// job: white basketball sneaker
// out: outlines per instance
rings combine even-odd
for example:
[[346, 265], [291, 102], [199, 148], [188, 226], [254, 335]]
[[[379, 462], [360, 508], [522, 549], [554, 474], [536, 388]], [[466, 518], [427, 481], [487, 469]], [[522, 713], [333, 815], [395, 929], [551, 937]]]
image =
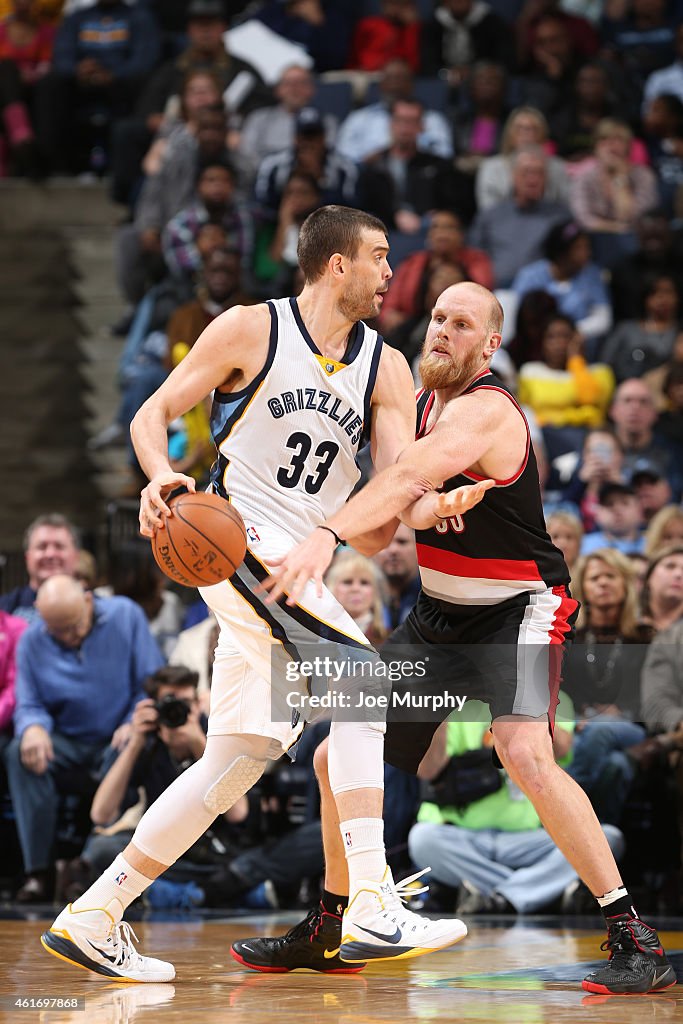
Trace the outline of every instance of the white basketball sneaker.
[[339, 955], [342, 960], [350, 962], [408, 958], [423, 955], [449, 946], [459, 941], [467, 935], [467, 926], [458, 919], [429, 920], [407, 909], [403, 897], [427, 891], [427, 886], [417, 890], [410, 885], [425, 872], [419, 872], [395, 884], [388, 866], [382, 882], [361, 881], [357, 890], [343, 916], [342, 925], [342, 938]]
[[70, 903], [58, 916], [48, 931], [41, 936], [41, 943], [48, 952], [64, 961], [89, 970], [105, 978], [129, 982], [146, 982], [155, 983], [172, 981], [176, 974], [172, 964], [139, 954], [132, 943], [139, 940], [128, 922], [117, 923], [106, 909], [74, 911]]

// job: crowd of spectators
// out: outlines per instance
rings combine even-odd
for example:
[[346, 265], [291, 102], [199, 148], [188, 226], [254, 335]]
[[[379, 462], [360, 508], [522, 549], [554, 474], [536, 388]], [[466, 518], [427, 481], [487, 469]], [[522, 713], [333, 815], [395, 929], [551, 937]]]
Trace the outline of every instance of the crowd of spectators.
[[[115, 422], [90, 441], [92, 448], [125, 441], [133, 414], [191, 348], [207, 324], [230, 306], [297, 292], [302, 285], [295, 251], [300, 224], [321, 203], [357, 205], [385, 220], [394, 277], [376, 327], [415, 367], [433, 300], [449, 284], [469, 278], [495, 290], [507, 314], [503, 345], [492, 365], [529, 415], [551, 535], [566, 557], [583, 609], [576, 646], [567, 663], [564, 703], [567, 727], [556, 736], [557, 756], [590, 795], [614, 850], [654, 878], [681, 866], [677, 839], [644, 862], [636, 856], [639, 822], [657, 810], [656, 792], [683, 795], [683, 681], [678, 654], [683, 602], [683, 1], [613, 0], [581, 5], [564, 0], [258, 0], [250, 4], [217, 0], [0, 0], [0, 174], [106, 176], [113, 199], [128, 211], [116, 238], [115, 267], [127, 314], [114, 329], [125, 338], [118, 381], [122, 399]], [[104, 587], [85, 563], [72, 524], [52, 513], [31, 524], [26, 537], [27, 585], [0, 597], [0, 734], [7, 770], [6, 806], [16, 821], [22, 867], [18, 900], [41, 900], [51, 889], [63, 815], [84, 804], [97, 829], [75, 859], [77, 876], [87, 876], [133, 828], [135, 808], [202, 753], [216, 624], [170, 592], [142, 548], [119, 553]], [[430, 861], [436, 879], [461, 910], [567, 908], [579, 890], [528, 805], [501, 774], [470, 770], [470, 755], [488, 744], [485, 724], [474, 717], [441, 730], [420, 784], [389, 771], [393, 852], [419, 867]], [[294, 830], [311, 877], [320, 871], [314, 789], [279, 766], [261, 794], [236, 808], [150, 897], [158, 905], [273, 901], [271, 882], [291, 897], [296, 880], [277, 854], [282, 831]], [[371, 563], [347, 551], [332, 566], [328, 584], [377, 646], [408, 612], [419, 587], [412, 533], [401, 526], [389, 547]], [[207, 404], [202, 403], [170, 426], [170, 454], [178, 470], [207, 481], [212, 455]], [[121, 628], [131, 657], [118, 656], [116, 680], [93, 667]], [[188, 715], [178, 726], [164, 721], [164, 697], [180, 700]], [[110, 698], [106, 716], [94, 706], [103, 683]], [[659, 826], [665, 839], [678, 827], [673, 814]], [[132, 487], [140, 478], [131, 449]], [[487, 775], [483, 791], [467, 781]]]

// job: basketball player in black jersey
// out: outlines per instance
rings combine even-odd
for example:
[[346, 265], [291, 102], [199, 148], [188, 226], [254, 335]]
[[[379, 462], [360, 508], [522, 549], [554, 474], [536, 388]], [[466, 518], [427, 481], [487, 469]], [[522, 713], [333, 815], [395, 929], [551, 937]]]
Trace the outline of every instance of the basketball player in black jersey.
[[[384, 470], [319, 529], [272, 568], [271, 599], [285, 592], [293, 602], [310, 578], [320, 582], [335, 550], [336, 539], [380, 527], [422, 494], [478, 480], [495, 481], [481, 503], [462, 516], [446, 518], [435, 527], [424, 528], [446, 509], [438, 492], [431, 496], [430, 520], [414, 521], [423, 590], [406, 622], [391, 637], [381, 654], [385, 659], [398, 644], [429, 651], [430, 686], [490, 703], [495, 752], [510, 776], [532, 802], [550, 836], [598, 900], [608, 927], [609, 962], [583, 980], [587, 991], [607, 994], [657, 992], [677, 983], [656, 932], [639, 919], [587, 796], [554, 760], [551, 742], [564, 648], [572, 633], [578, 605], [569, 595], [566, 564], [546, 533], [537, 471], [527, 424], [519, 406], [488, 368], [501, 339], [502, 309], [490, 291], [469, 282], [450, 287], [438, 298], [428, 329], [420, 367], [424, 389], [418, 396], [417, 440], [404, 451], [395, 465]], [[300, 966], [325, 971], [326, 957], [342, 941], [341, 924], [332, 907], [323, 905], [283, 938], [245, 940], [232, 947], [237, 960], [257, 970], [290, 970]], [[416, 772], [439, 722], [407, 722], [389, 708], [384, 760], [404, 769]], [[316, 768], [321, 787], [327, 895], [346, 893], [345, 859], [326, 774], [325, 744], [316, 754]]]

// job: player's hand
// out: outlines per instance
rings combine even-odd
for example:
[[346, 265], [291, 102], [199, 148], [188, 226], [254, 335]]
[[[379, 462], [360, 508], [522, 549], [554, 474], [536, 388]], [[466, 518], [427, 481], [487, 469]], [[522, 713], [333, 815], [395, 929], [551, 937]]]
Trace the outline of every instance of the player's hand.
[[440, 519], [446, 519], [456, 515], [462, 515], [481, 502], [486, 492], [495, 486], [495, 480], [487, 479], [474, 484], [462, 486], [438, 495], [435, 512]]
[[323, 577], [333, 557], [337, 545], [332, 534], [326, 530], [316, 529], [307, 539], [292, 549], [285, 556], [269, 560], [268, 564], [271, 574], [261, 585], [262, 590], [270, 591], [265, 604], [273, 604], [284, 594], [288, 595], [286, 604], [291, 606], [296, 605], [309, 581], [315, 583], [317, 597], [322, 599], [323, 589]]
[[196, 490], [196, 484], [193, 478], [180, 473], [176, 473], [169, 471], [157, 474], [141, 492], [140, 510], [139, 517], [140, 532], [144, 537], [152, 538], [156, 529], [163, 528], [165, 518], [172, 514], [166, 503], [165, 499], [171, 492], [180, 487], [186, 487], [193, 494]]

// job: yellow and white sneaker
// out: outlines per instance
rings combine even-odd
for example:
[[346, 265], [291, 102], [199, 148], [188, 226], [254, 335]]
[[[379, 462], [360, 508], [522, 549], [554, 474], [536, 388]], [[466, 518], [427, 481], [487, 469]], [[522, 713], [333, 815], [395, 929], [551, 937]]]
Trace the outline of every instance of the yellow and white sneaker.
[[157, 983], [173, 981], [176, 971], [172, 964], [139, 954], [132, 942], [139, 940], [128, 922], [117, 923], [107, 909], [74, 911], [70, 903], [58, 916], [48, 931], [41, 936], [41, 943], [48, 952], [64, 961], [91, 971], [110, 980]]
[[[404, 896], [417, 894], [411, 884], [425, 872], [419, 872], [395, 884], [388, 866], [382, 882], [361, 881], [343, 916], [342, 925], [342, 938], [339, 955], [342, 960], [350, 962], [396, 959], [420, 956], [449, 946], [459, 941], [467, 935], [467, 926], [459, 919], [430, 920], [406, 909]], [[426, 886], [418, 891], [423, 892], [427, 890]]]

